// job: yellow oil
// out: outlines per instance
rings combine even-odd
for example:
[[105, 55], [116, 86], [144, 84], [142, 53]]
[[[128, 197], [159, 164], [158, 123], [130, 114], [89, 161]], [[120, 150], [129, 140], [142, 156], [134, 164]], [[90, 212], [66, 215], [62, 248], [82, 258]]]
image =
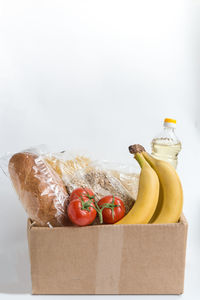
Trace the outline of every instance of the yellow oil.
[[158, 138], [160, 139], [153, 139], [152, 144], [152, 156], [158, 159], [166, 161], [170, 163], [176, 168], [177, 166], [177, 161], [178, 153], [180, 152], [181, 148], [181, 143], [179, 142], [175, 144], [176, 143], [172, 143], [169, 139], [164, 139]]

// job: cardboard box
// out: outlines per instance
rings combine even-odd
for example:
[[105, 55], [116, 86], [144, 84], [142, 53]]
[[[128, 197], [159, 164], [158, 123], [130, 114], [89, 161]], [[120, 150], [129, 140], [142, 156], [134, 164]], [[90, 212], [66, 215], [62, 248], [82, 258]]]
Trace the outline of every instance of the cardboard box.
[[31, 227], [31, 220], [28, 221], [28, 237], [31, 267], [32, 289], [32, 294], [179, 294], [183, 293], [187, 229], [187, 222], [183, 215], [180, 222], [175, 224], [148, 225], [97, 225], [82, 227], [62, 227], [58, 228], [36, 227]]

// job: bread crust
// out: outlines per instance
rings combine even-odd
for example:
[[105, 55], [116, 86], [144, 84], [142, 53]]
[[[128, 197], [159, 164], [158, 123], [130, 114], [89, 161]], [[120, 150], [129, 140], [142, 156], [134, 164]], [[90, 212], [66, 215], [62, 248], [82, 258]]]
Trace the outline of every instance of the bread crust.
[[57, 173], [53, 170], [49, 164], [42, 159], [42, 157], [36, 155], [28, 152], [21, 152], [12, 156], [9, 162], [8, 168], [13, 185], [29, 217], [39, 225], [41, 226], [45, 226], [49, 224], [53, 226], [60, 226], [67, 225], [68, 221], [66, 210], [69, 196], [62, 180]]

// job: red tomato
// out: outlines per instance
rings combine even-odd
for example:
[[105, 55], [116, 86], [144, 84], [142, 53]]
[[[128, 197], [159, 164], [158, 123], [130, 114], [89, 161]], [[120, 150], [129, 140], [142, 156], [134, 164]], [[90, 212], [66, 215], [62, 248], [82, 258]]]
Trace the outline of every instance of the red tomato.
[[86, 188], [78, 188], [74, 190], [73, 191], [70, 196], [70, 199], [69, 200], [71, 201], [82, 196], [88, 196], [88, 201], [89, 199], [89, 197], [94, 196], [94, 194], [90, 189]]
[[[108, 224], [112, 224], [115, 223], [125, 216], [125, 207], [123, 201], [117, 197], [112, 196], [114, 195], [104, 196], [100, 201], [99, 199], [98, 205], [101, 209], [104, 205], [105, 207], [102, 212], [103, 218], [103, 222]], [[117, 207], [109, 208], [106, 207], [106, 204], [118, 205]]]
[[69, 220], [70, 218], [71, 222], [79, 226], [83, 226], [91, 224], [94, 220], [96, 216], [95, 204], [94, 204], [92, 200], [89, 200], [87, 196], [81, 196], [73, 199], [69, 204], [67, 209]]

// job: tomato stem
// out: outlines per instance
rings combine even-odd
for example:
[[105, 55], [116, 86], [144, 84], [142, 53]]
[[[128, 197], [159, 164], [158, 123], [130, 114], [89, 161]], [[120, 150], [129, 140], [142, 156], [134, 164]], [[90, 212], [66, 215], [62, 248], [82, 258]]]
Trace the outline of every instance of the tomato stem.
[[103, 222], [103, 216], [102, 211], [103, 213], [104, 208], [110, 208], [112, 211], [113, 221], [114, 219], [114, 209], [115, 207], [119, 207], [121, 205], [115, 205], [114, 202], [114, 197], [113, 195], [113, 199], [112, 203], [107, 203], [103, 204], [100, 208], [99, 206], [95, 198], [95, 200], [94, 200], [96, 208], [96, 210], [98, 214], [100, 222], [101, 225]]
[[[103, 222], [103, 216], [102, 211], [103, 213], [104, 208], [110, 208], [112, 212], [112, 217], [114, 221], [114, 208], [116, 207], [120, 207], [120, 205], [118, 205], [114, 204], [115, 198], [113, 194], [113, 198], [112, 203], [106, 203], [99, 207], [98, 202], [96, 200], [95, 195], [91, 196], [88, 192], [86, 196], [89, 200], [84, 202], [82, 196], [80, 196], [80, 198], [82, 205], [81, 209], [84, 210], [90, 211], [89, 207], [91, 207], [95, 209], [98, 214], [99, 220], [101, 225]], [[95, 205], [95, 207], [91, 205], [92, 201]]]
[[84, 201], [82, 196], [79, 197], [81, 201], [81, 210], [85, 210], [90, 211], [89, 207], [93, 207], [93, 208], [95, 207], [91, 205], [92, 201], [93, 200]]

